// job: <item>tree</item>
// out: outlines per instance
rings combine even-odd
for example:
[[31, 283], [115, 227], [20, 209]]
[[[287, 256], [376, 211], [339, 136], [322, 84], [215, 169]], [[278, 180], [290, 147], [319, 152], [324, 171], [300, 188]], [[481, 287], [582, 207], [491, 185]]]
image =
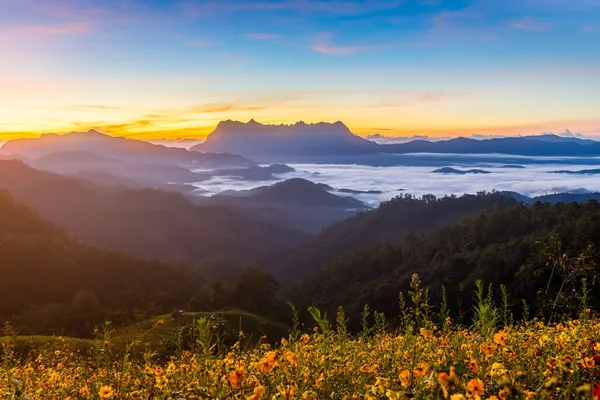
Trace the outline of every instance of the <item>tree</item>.
[[276, 302], [276, 292], [279, 284], [275, 278], [266, 272], [253, 268], [248, 268], [241, 273], [238, 277], [238, 281], [234, 291], [234, 296], [237, 305], [248, 311], [263, 315], [267, 315], [272, 312]]

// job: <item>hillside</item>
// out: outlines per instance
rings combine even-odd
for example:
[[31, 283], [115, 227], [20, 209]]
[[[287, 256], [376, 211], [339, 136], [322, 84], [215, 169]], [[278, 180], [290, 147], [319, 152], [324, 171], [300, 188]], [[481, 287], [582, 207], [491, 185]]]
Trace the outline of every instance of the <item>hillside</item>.
[[[305, 302], [333, 313], [339, 305], [344, 306], [350, 316], [356, 318], [365, 304], [390, 316], [397, 315], [398, 293], [407, 290], [413, 273], [418, 273], [424, 283], [429, 286], [432, 304], [439, 304], [441, 284], [448, 289], [448, 299], [455, 311], [460, 305], [455, 303], [461, 290], [467, 293], [473, 291], [475, 279], [481, 279], [488, 284], [505, 284], [512, 299], [518, 303], [524, 298], [534, 312], [542, 312], [544, 299], [538, 291], [548, 285], [550, 272], [547, 263], [551, 253], [553, 259], [577, 257], [581, 251], [587, 251], [587, 261], [581, 265], [596, 268], [600, 255], [596, 247], [587, 247], [600, 242], [600, 205], [596, 200], [583, 204], [573, 203], [552, 205], [539, 202], [531, 206], [521, 204], [503, 209], [493, 209], [476, 216], [469, 217], [454, 226], [445, 227], [417, 236], [411, 235], [398, 244], [378, 244], [345, 253], [329, 263], [306, 279], [299, 290]], [[562, 240], [562, 245], [543, 247], [552, 237]], [[467, 313], [471, 306], [467, 295], [462, 309]], [[557, 290], [556, 281], [552, 281], [551, 289]]]
[[141, 257], [170, 258], [180, 256], [193, 262], [221, 255], [228, 255], [246, 263], [271, 253], [296, 246], [307, 239], [306, 235], [247, 218], [232, 209], [218, 206], [196, 206], [180, 194], [148, 189], [107, 188], [95, 185], [87, 181], [36, 170], [18, 161], [0, 161], [0, 188], [8, 189], [18, 200], [25, 201], [46, 218], [66, 228], [73, 234], [94, 245], [111, 250], [126, 251]]
[[94, 323], [100, 323], [109, 311], [123, 310], [124, 315], [114, 315], [115, 321], [122, 320], [134, 307], [151, 312], [162, 310], [166, 311], [185, 303], [200, 280], [191, 270], [161, 262], [143, 260], [121, 253], [100, 250], [70, 238], [64, 230], [45, 220], [26, 205], [15, 202], [7, 191], [0, 190], [0, 294], [0, 319], [20, 314], [30, 322], [28, 329], [49, 330], [53, 327], [59, 330], [69, 330], [73, 333], [86, 331], [90, 334]]
[[446, 197], [438, 199], [430, 195], [421, 199], [408, 195], [399, 196], [380, 205], [377, 209], [361, 212], [355, 216], [339, 222], [325, 229], [306, 245], [279, 254], [264, 261], [269, 270], [281, 279], [292, 280], [297, 279], [317, 269], [338, 255], [352, 249], [376, 243], [396, 243], [411, 233], [420, 233], [443, 226], [454, 224], [467, 215], [477, 213], [491, 207], [504, 207], [516, 202], [510, 198], [498, 193], [491, 194], [467, 195], [459, 197]]
[[532, 197], [525, 196], [515, 192], [502, 192], [518, 201], [527, 204], [532, 204], [536, 202], [544, 202], [552, 204], [560, 203], [572, 203], [570, 202], [584, 203], [590, 200], [595, 200], [600, 201], [600, 193], [596, 192], [585, 192], [563, 193], [555, 193]]
[[304, 179], [294, 178], [271, 185], [244, 191], [228, 191], [205, 199], [199, 200], [200, 204], [206, 204], [223, 205], [234, 208], [249, 218], [267, 222], [284, 228], [298, 230], [311, 234], [316, 234], [326, 227], [336, 222], [353, 216], [358, 212], [369, 208], [364, 203], [351, 197], [334, 195], [330, 192], [328, 187], [316, 184]]
[[360, 201], [350, 197], [337, 196], [329, 192], [323, 187], [310, 181], [299, 178], [293, 178], [275, 184], [270, 186], [265, 186], [245, 191], [227, 192], [213, 196], [212, 201], [222, 204], [241, 205], [257, 204], [264, 205], [276, 205], [280, 207], [295, 207], [299, 206], [304, 207], [361, 209], [367, 209], [366, 205]]

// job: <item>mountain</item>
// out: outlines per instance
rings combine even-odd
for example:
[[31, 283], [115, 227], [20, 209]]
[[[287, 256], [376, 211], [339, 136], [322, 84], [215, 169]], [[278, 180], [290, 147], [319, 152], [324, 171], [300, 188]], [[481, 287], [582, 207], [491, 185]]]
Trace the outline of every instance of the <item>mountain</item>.
[[228, 120], [219, 123], [215, 130], [210, 134], [205, 142], [191, 148], [195, 151], [212, 152], [225, 152], [239, 154], [259, 160], [292, 160], [358, 154], [365, 154], [377, 152], [377, 144], [362, 138], [354, 134], [341, 122], [308, 124], [301, 122], [291, 125], [264, 125], [252, 120], [246, 123]]
[[315, 234], [325, 227], [335, 222], [352, 216], [361, 211], [369, 208], [360, 201], [351, 197], [334, 195], [322, 186], [301, 178], [294, 178], [269, 186], [265, 186], [243, 191], [226, 191], [206, 199], [201, 200], [201, 204], [225, 205], [234, 208], [248, 217], [291, 229], [297, 229], [308, 233]]
[[570, 156], [579, 157], [600, 156], [600, 142], [575, 138], [565, 138], [555, 135], [544, 135], [542, 136], [533, 136], [487, 139], [481, 140], [465, 138], [459, 138], [434, 142], [419, 140], [398, 144], [379, 145], [379, 151], [386, 153], [402, 154], [413, 153], [442, 153], [465, 154], [503, 154], [529, 156]]
[[[205, 168], [226, 168], [256, 166], [253, 162], [239, 155], [190, 152], [186, 149], [169, 147], [121, 137], [115, 137], [92, 130], [85, 132], [73, 132], [65, 135], [45, 134], [38, 138], [12, 140], [4, 144], [0, 150], [0, 155], [17, 155], [28, 158], [39, 158], [53, 153], [72, 152], [86, 152], [113, 159], [159, 163], [166, 163], [178, 165], [190, 165]], [[70, 161], [74, 160], [73, 154]]]
[[437, 229], [419, 236], [411, 236], [396, 244], [378, 244], [353, 250], [338, 257], [321, 268], [304, 281], [299, 290], [305, 297], [301, 302], [296, 301], [296, 306], [313, 305], [334, 315], [338, 306], [343, 306], [347, 316], [356, 324], [365, 303], [392, 318], [398, 315], [398, 293], [407, 292], [413, 274], [418, 273], [423, 283], [429, 287], [430, 304], [440, 304], [441, 285], [445, 285], [451, 310], [457, 315], [471, 310], [470, 298], [477, 279], [482, 279], [486, 284], [493, 284], [496, 290], [500, 284], [506, 284], [512, 307], [520, 307], [522, 298], [530, 305], [532, 313], [541, 312], [540, 305], [544, 304], [544, 291], [538, 289], [550, 287], [548, 298], [554, 299], [561, 283], [560, 279], [551, 281], [552, 267], [547, 265], [550, 257], [558, 257], [562, 260], [575, 259], [585, 250], [587, 254], [585, 266], [593, 267], [600, 257], [596, 247], [587, 247], [600, 241], [600, 205], [596, 200], [583, 204], [575, 203], [551, 205], [547, 203], [537, 203], [531, 206], [520, 204], [501, 209], [497, 208], [467, 218], [455, 225]]
[[590, 200], [600, 201], [600, 193], [583, 191], [584, 192], [562, 193], [556, 193], [532, 197], [528, 197], [515, 192], [501, 192], [520, 202], [527, 204], [532, 204], [538, 202], [542, 202], [551, 204], [562, 203], [584, 203]]
[[73, 177], [58, 175], [49, 172], [36, 170], [19, 161], [0, 161], [0, 187], [9, 190], [16, 199], [26, 202], [48, 219], [68, 229], [71, 233], [96, 246], [111, 250], [126, 251], [141, 257], [169, 258], [180, 256], [192, 262], [224, 255], [246, 262], [304, 243], [308, 239], [307, 235], [248, 218], [229, 208], [217, 206], [197, 206], [181, 194], [148, 189], [107, 188]]
[[394, 158], [389, 159], [389, 154], [432, 153], [459, 154], [498, 154], [532, 156], [568, 156], [579, 157], [600, 156], [600, 142], [572, 136], [567, 137], [551, 134], [517, 137], [473, 138], [459, 138], [435, 141], [419, 139], [398, 143], [367, 140], [354, 134], [341, 122], [308, 124], [301, 122], [291, 125], [265, 125], [252, 120], [246, 123], [228, 120], [220, 122], [204, 143], [192, 147], [193, 151], [214, 152], [225, 152], [239, 154], [264, 162], [319, 162], [360, 163], [368, 165], [394, 165]]
[[579, 170], [575, 171], [569, 170], [563, 170], [551, 171], [551, 173], [563, 174], [578, 175], [595, 175], [600, 174], [600, 169], [587, 169], [583, 170]]
[[499, 193], [482, 193], [477, 195], [451, 196], [440, 198], [430, 195], [419, 198], [406, 194], [382, 203], [377, 209], [360, 212], [355, 216], [336, 223], [326, 228], [309, 242], [297, 248], [287, 250], [266, 259], [264, 264], [269, 266], [268, 271], [282, 280], [294, 281], [317, 269], [337, 256], [347, 251], [377, 243], [397, 243], [407, 235], [420, 233], [443, 226], [454, 224], [466, 216], [478, 213], [488, 208], [500, 208], [517, 203], [512, 198]]
[[68, 332], [74, 334], [91, 333], [95, 324], [103, 322], [108, 312], [120, 310], [120, 314], [112, 314], [116, 321], [128, 317], [133, 310], [154, 312], [159, 311], [166, 312], [185, 303], [201, 279], [187, 267], [156, 261], [141, 260], [125, 254], [97, 249], [72, 238], [65, 230], [46, 220], [25, 204], [16, 202], [6, 190], [0, 190], [0, 301], [0, 318], [9, 318], [19, 314], [37, 316], [36, 325], [47, 329], [51, 324], [57, 328], [54, 333]]
[[461, 175], [470, 174], [490, 174], [491, 172], [479, 169], [460, 170], [450, 167], [442, 167], [444, 168], [437, 169], [433, 171], [431, 171], [431, 173], [452, 174], [457, 174]]
[[332, 194], [317, 184], [301, 178], [293, 178], [275, 184], [270, 186], [265, 186], [245, 191], [229, 191], [213, 196], [212, 199], [222, 204], [247, 204], [251, 202], [256, 204], [269, 205], [277, 205], [283, 207], [294, 207], [298, 206], [307, 207], [342, 208], [363, 210], [368, 208], [365, 204], [360, 201], [350, 197], [343, 197]]

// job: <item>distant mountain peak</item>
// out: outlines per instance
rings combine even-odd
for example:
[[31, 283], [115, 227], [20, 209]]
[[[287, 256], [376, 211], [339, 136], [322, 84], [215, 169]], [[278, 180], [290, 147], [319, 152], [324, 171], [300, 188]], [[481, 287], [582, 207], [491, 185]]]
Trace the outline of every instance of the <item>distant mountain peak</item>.
[[293, 124], [262, 124], [252, 119], [246, 123], [229, 120], [219, 122], [216, 128], [208, 137], [204, 143], [194, 146], [192, 150], [201, 151], [234, 153], [274, 161], [281, 157], [291, 157], [295, 159], [305, 157], [314, 157], [318, 155], [337, 156], [372, 153], [376, 150], [377, 145], [352, 133], [348, 127], [341, 121], [330, 123], [326, 122], [308, 123], [301, 120]]

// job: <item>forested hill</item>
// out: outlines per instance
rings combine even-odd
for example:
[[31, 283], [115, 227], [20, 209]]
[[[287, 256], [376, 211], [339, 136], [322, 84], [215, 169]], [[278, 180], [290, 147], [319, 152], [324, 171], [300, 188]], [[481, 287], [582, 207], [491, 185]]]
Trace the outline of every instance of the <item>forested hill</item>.
[[[449, 300], [457, 313], [457, 298], [464, 298], [463, 311], [469, 311], [475, 280], [481, 279], [488, 284], [505, 284], [513, 300], [520, 309], [521, 299], [525, 299], [533, 312], [543, 309], [543, 296], [537, 291], [548, 286], [550, 272], [547, 264], [549, 257], [544, 247], [552, 248], [554, 259], [567, 260], [573, 257], [574, 262], [590, 268], [586, 273], [593, 275], [598, 273], [599, 247], [592, 247], [600, 243], [600, 205], [596, 200], [585, 203], [554, 204], [536, 203], [530, 206], [520, 204], [504, 209], [491, 209], [479, 215], [470, 217], [453, 226], [441, 228], [418, 236], [410, 235], [398, 245], [380, 244], [365, 247], [343, 254], [306, 279], [299, 290], [302, 300], [296, 299], [297, 303], [314, 305], [330, 312], [343, 305], [355, 322], [364, 305], [392, 316], [398, 315], [398, 293], [407, 291], [412, 274], [417, 272], [429, 288], [433, 304], [439, 304], [441, 285], [447, 287]], [[549, 289], [555, 297], [561, 275], [573, 272], [569, 269], [557, 268]], [[570, 283], [578, 284], [580, 276], [574, 271]], [[588, 259], [576, 258], [584, 250]], [[562, 245], [557, 245], [552, 238], [562, 241]]]
[[28, 328], [39, 332], [62, 331], [91, 333], [95, 324], [102, 322], [108, 313], [119, 312], [111, 316], [116, 323], [133, 311], [154, 313], [170, 311], [174, 307], [184, 306], [201, 281], [199, 277], [186, 267], [155, 261], [142, 260], [126, 254], [101, 250], [70, 238], [66, 231], [45, 220], [26, 205], [15, 202], [7, 191], [0, 190], [0, 293], [0, 318], [20, 315]]
[[432, 195], [427, 195], [420, 198], [405, 194], [383, 203], [377, 209], [361, 212], [355, 216], [339, 222], [325, 229], [306, 245], [283, 252], [265, 261], [266, 268], [280, 279], [290, 281], [296, 280], [317, 269], [337, 256], [347, 251], [376, 243], [396, 244], [410, 233], [420, 233], [443, 226], [455, 224], [466, 216], [491, 208], [501, 208], [516, 204], [516, 200], [500, 193], [480, 193], [476, 195], [450, 196], [438, 198]]
[[308, 239], [308, 235], [250, 219], [229, 208], [218, 206], [196, 206], [181, 194], [148, 189], [107, 188], [95, 185], [87, 181], [69, 176], [59, 175], [34, 169], [21, 162], [0, 160], [0, 189], [7, 189], [18, 201], [24, 201], [50, 221], [64, 227], [71, 233], [95, 246], [111, 250], [126, 251], [136, 256], [166, 259], [178, 256], [194, 262], [224, 255], [245, 262], [304, 243]]

